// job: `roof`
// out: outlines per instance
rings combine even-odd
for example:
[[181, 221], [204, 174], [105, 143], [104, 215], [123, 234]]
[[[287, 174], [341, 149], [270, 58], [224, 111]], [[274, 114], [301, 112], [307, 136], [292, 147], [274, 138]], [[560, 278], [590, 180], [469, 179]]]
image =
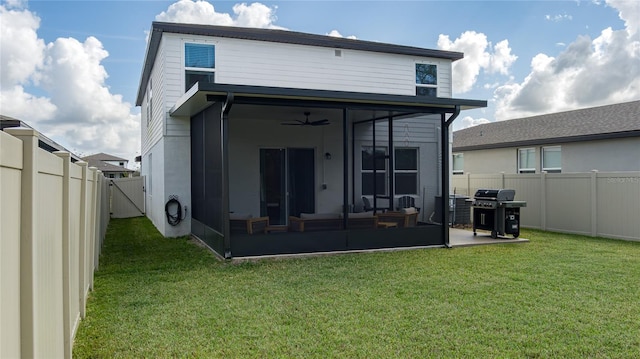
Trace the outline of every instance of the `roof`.
[[110, 161], [127, 161], [128, 163], [128, 160], [123, 158], [117, 157], [109, 154], [103, 153], [99, 153], [87, 156], [86, 156], [82, 158], [83, 160], [88, 162], [89, 160]]
[[109, 163], [94, 159], [86, 159], [84, 160], [88, 163], [88, 167], [94, 167], [103, 172], [104, 173], [115, 173], [113, 172], [122, 173], [130, 173], [135, 171], [124, 167], [114, 165]]
[[20, 120], [4, 115], [0, 115], [0, 130], [4, 130], [6, 128], [20, 127], [32, 129], [36, 131], [38, 135], [38, 139], [39, 147], [49, 152], [62, 151], [69, 152], [71, 157], [71, 162], [76, 162], [81, 160], [80, 157], [74, 154], [61, 145], [54, 141], [49, 138], [26, 123]]
[[284, 30], [219, 26], [195, 24], [189, 24], [158, 22], [153, 22], [143, 70], [136, 102], [137, 106], [141, 106], [145, 88], [155, 61], [161, 38], [164, 32], [229, 38], [313, 46], [386, 53], [448, 59], [454, 61], [461, 59], [465, 56], [459, 52], [446, 51], [399, 45], [335, 37]]
[[640, 136], [640, 101], [629, 102], [590, 108], [489, 123], [460, 130], [453, 133], [453, 151], [459, 151], [509, 147], [529, 145], [536, 145], [626, 137]]
[[423, 113], [452, 113], [458, 108], [462, 110], [486, 107], [488, 102], [484, 100], [458, 99], [423, 96], [408, 96], [320, 90], [266, 87], [258, 86], [232, 85], [209, 83], [197, 83], [180, 98], [169, 112], [173, 116], [189, 116], [198, 112], [209, 106], [212, 101], [223, 99], [229, 95], [233, 95], [233, 102], [237, 104], [254, 104], [277, 105], [290, 104], [294, 102], [298, 105], [302, 104], [314, 106], [341, 108], [361, 108]]

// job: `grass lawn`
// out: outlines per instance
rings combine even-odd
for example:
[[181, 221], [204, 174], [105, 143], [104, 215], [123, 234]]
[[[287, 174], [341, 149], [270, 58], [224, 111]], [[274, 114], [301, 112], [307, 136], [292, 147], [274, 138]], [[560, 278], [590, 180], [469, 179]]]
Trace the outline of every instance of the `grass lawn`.
[[164, 239], [146, 218], [111, 220], [87, 310], [87, 317], [81, 322], [74, 346], [74, 357], [110, 358], [114, 357], [327, 358], [522, 357], [637, 358], [640, 352], [640, 243], [526, 230], [520, 235], [531, 243], [328, 256], [238, 263], [219, 262], [211, 253], [186, 239]]

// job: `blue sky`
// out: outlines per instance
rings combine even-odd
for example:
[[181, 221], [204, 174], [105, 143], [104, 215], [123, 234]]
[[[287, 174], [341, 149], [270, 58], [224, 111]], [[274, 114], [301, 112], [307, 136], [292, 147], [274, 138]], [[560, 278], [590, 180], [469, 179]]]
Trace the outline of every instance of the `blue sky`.
[[139, 108], [134, 106], [146, 45], [146, 34], [153, 20], [201, 22], [242, 26], [279, 27], [302, 32], [354, 36], [358, 39], [465, 52], [465, 59], [457, 62], [454, 68], [454, 97], [489, 100], [488, 109], [463, 112], [453, 127], [458, 129], [475, 124], [640, 99], [640, 0], [577, 1], [264, 1], [249, 3], [234, 1], [41, 1], [3, 0], [0, 6], [0, 58], [2, 66], [0, 114], [21, 119], [74, 152], [84, 155], [105, 151], [130, 159], [140, 152]]

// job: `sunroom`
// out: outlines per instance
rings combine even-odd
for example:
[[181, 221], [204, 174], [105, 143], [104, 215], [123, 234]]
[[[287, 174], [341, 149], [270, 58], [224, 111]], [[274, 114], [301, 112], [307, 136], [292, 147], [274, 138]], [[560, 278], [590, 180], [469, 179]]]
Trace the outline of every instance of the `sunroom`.
[[171, 109], [170, 116], [190, 119], [191, 137], [191, 233], [224, 258], [304, 253], [336, 252], [388, 248], [448, 246], [448, 226], [433, 221], [433, 212], [440, 211], [448, 218], [446, 201], [436, 201], [449, 187], [449, 126], [462, 110], [487, 106], [485, 101], [419, 96], [409, 96], [318, 90], [218, 84], [198, 81]]

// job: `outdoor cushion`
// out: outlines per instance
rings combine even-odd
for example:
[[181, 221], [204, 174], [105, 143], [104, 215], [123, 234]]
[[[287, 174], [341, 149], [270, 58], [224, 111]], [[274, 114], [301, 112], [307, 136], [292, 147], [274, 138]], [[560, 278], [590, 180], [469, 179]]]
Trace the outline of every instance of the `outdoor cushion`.
[[[373, 212], [361, 212], [359, 213], [350, 213], [348, 214], [348, 218], [370, 218], [374, 216]], [[342, 214], [340, 217], [342, 218]]]
[[415, 207], [407, 207], [409, 208], [404, 208], [400, 211], [405, 214], [412, 214], [417, 213], [417, 211]]
[[305, 218], [306, 220], [313, 219], [321, 220], [330, 219], [339, 219], [341, 214], [337, 213], [300, 213], [300, 218], [304, 220]]
[[229, 215], [229, 219], [232, 220], [244, 220], [251, 219], [253, 215], [249, 214], [244, 214], [234, 213], [230, 213]]

